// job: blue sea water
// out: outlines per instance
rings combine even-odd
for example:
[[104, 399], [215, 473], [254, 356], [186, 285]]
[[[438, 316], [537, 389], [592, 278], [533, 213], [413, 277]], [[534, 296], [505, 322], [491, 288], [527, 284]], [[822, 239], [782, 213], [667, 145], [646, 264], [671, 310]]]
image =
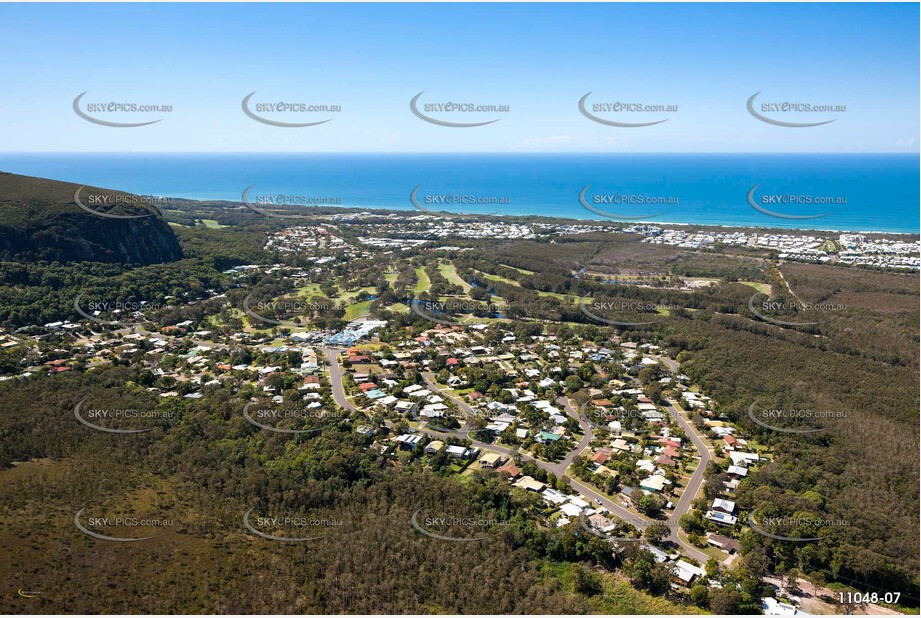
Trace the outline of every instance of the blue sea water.
[[[585, 197], [591, 207], [610, 215], [666, 223], [824, 230], [897, 232], [919, 234], [919, 155], [911, 154], [355, 154], [0, 154], [0, 170], [159, 196], [240, 201], [243, 190], [252, 184], [251, 201], [260, 194], [338, 199], [343, 207], [411, 209], [410, 193], [418, 186], [417, 199], [427, 209], [453, 212], [543, 216], [607, 220], [581, 205], [578, 194], [589, 184]], [[762, 194], [835, 197], [835, 204], [761, 202]], [[501, 203], [437, 205], [432, 198], [443, 195], [485, 198]], [[748, 192], [756, 185], [755, 201], [763, 208], [786, 215], [829, 214], [815, 219], [777, 218], [758, 211], [748, 203]], [[622, 203], [595, 202], [595, 196], [633, 196]], [[635, 203], [637, 198], [662, 198], [668, 203], [651, 205]]]

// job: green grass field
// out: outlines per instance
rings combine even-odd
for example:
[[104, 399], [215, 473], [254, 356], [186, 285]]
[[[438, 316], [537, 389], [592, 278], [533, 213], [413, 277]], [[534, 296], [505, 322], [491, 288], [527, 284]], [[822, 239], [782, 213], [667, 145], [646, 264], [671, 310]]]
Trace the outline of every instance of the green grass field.
[[349, 291], [342, 290], [332, 299], [338, 302], [348, 302], [357, 297], [360, 293], [364, 292], [368, 294], [374, 294], [376, 290], [373, 286], [368, 286]]
[[297, 296], [302, 297], [309, 298], [317, 296], [326, 296], [321, 290], [319, 284], [315, 283], [309, 283], [304, 286], [297, 289]]
[[355, 319], [369, 314], [370, 310], [371, 300], [356, 303], [348, 306], [345, 312], [344, 319], [351, 321]]
[[417, 278], [417, 282], [413, 289], [414, 294], [418, 294], [429, 290], [431, 286], [431, 282], [429, 277], [423, 267], [417, 267], [415, 270]]
[[469, 292], [472, 286], [463, 280], [458, 274], [455, 266], [450, 261], [445, 263], [440, 263], [438, 269], [441, 274], [449, 283], [460, 286], [463, 288], [465, 294]]
[[767, 283], [763, 283], [748, 281], [738, 281], [738, 283], [751, 287], [757, 291], [761, 293], [766, 295], [770, 295], [771, 291], [771, 285]]
[[516, 271], [525, 275], [531, 275], [535, 274], [535, 271], [532, 271], [515, 267], [505, 264], [501, 264], [502, 266], [516, 270]]
[[478, 271], [476, 271], [478, 275], [484, 278], [494, 281], [505, 283], [509, 285], [513, 285], [517, 287], [521, 287], [520, 283], [511, 279], [506, 278], [498, 275], [489, 274]]
[[[560, 300], [575, 303], [579, 302], [579, 297], [575, 295], [542, 291], [536, 291], [537, 294], [542, 297], [551, 297]], [[478, 271], [476, 271], [478, 275], [486, 279], [511, 285], [518, 287], [522, 287], [519, 282], [497, 275], [489, 274]], [[494, 299], [498, 299], [500, 297], [493, 297]]]

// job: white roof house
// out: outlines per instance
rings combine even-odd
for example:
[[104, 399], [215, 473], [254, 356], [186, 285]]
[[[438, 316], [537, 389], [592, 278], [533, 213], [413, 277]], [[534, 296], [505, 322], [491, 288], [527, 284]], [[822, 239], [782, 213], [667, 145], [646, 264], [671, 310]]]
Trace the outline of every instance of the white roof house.
[[711, 506], [713, 510], [719, 510], [728, 513], [734, 513], [736, 504], [732, 501], [717, 498], [713, 500], [713, 501]]
[[705, 570], [689, 563], [684, 560], [678, 560], [674, 565], [674, 575], [686, 585], [690, 585], [695, 578], [707, 576]]
[[640, 488], [649, 491], [661, 491], [666, 485], [671, 483], [663, 475], [653, 475], [639, 482]]
[[569, 517], [573, 518], [581, 515], [583, 509], [576, 505], [568, 502], [560, 506], [561, 513], [562, 512]]
[[721, 525], [734, 525], [737, 521], [737, 517], [733, 515], [719, 511], [708, 510], [705, 515], [706, 519], [707, 519]]
[[805, 616], [810, 614], [800, 611], [793, 605], [781, 602], [772, 597], [764, 597], [762, 607], [764, 615], [800, 615]]

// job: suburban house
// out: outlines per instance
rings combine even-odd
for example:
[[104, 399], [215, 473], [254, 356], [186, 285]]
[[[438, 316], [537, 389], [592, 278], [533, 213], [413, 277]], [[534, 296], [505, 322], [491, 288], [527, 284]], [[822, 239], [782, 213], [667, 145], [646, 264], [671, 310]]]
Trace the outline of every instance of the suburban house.
[[693, 565], [682, 559], [674, 563], [674, 570], [672, 576], [673, 582], [689, 588], [696, 579], [706, 577], [706, 573], [704, 569]]
[[721, 525], [726, 525], [733, 526], [737, 521], [737, 517], [724, 512], [718, 511], [708, 510], [705, 515], [706, 519], [707, 519]]
[[605, 464], [609, 460], [611, 456], [611, 449], [607, 448], [600, 449], [592, 456], [591, 461], [596, 464], [601, 465]]
[[741, 550], [741, 545], [737, 540], [724, 536], [711, 533], [707, 535], [707, 543], [724, 551], [731, 555], [739, 553]]
[[424, 452], [427, 454], [434, 454], [440, 451], [444, 448], [444, 442], [437, 440], [435, 440], [426, 445]]
[[422, 439], [422, 436], [417, 434], [402, 434], [394, 439], [399, 443], [400, 448], [406, 450], [413, 450]]
[[492, 468], [496, 468], [502, 465], [506, 460], [502, 454], [489, 452], [483, 455], [479, 460], [481, 467]]
[[660, 492], [664, 489], [666, 485], [671, 484], [671, 482], [663, 476], [655, 473], [654, 475], [642, 480], [639, 485], [641, 489], [652, 492]]
[[468, 448], [461, 446], [456, 446], [452, 445], [447, 447], [446, 451], [449, 457], [456, 459], [467, 459], [476, 453], [478, 449], [472, 448]]
[[401, 414], [410, 415], [414, 413], [417, 403], [405, 400], [399, 400], [394, 406], [395, 411]]
[[519, 488], [529, 490], [527, 491], [541, 492], [546, 488], [546, 484], [535, 479], [529, 476], [523, 476], [513, 483], [513, 486]]

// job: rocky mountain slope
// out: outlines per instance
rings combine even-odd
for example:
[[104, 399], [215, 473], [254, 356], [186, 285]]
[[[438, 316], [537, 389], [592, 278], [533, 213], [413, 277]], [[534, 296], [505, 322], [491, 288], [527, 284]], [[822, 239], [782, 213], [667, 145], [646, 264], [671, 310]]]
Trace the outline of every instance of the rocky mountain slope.
[[89, 261], [146, 264], [169, 262], [182, 258], [182, 252], [175, 235], [150, 198], [134, 196], [123, 192], [0, 172], [0, 261]]

